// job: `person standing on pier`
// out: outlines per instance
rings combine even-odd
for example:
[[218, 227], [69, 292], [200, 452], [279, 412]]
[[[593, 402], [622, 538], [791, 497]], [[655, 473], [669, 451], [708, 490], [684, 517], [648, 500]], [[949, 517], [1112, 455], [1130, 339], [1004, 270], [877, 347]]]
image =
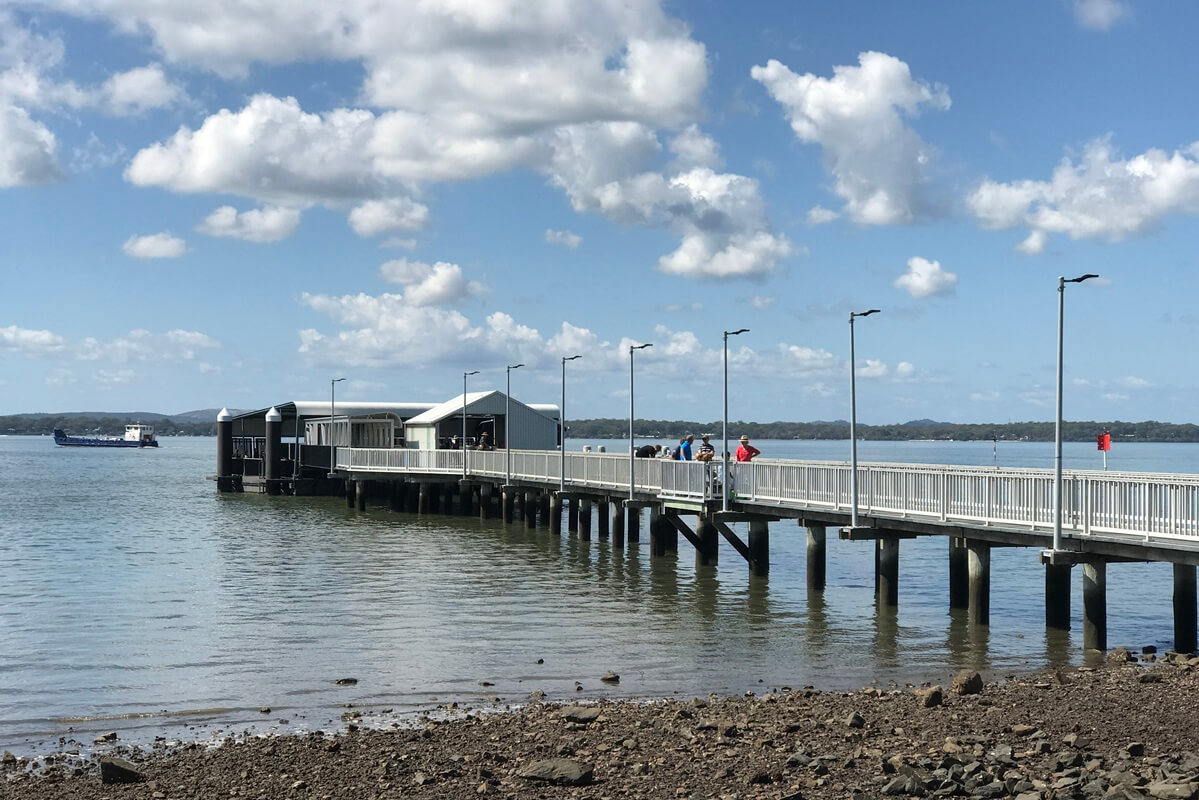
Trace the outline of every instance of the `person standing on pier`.
[[709, 462], [715, 457], [715, 448], [710, 442], [710, 434], [703, 434], [701, 437], [702, 441], [698, 448], [695, 460], [703, 462]]
[[694, 437], [690, 434], [680, 440], [679, 455], [679, 460], [690, 461], [692, 460], [692, 445]]
[[749, 444], [749, 437], [743, 434], [740, 438], [740, 444], [735, 453], [736, 462], [750, 462], [755, 457], [759, 455], [761, 451]]

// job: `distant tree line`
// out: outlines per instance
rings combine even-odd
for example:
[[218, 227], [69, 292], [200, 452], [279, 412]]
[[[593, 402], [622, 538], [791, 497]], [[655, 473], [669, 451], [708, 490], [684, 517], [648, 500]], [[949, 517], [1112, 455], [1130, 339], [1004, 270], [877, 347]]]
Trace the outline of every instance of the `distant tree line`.
[[41, 414], [0, 416], [0, 434], [13, 435], [50, 435], [55, 428], [61, 428], [71, 435], [94, 435], [123, 436], [126, 425], [141, 422], [152, 425], [157, 436], [183, 435], [196, 436], [216, 436], [216, 422], [176, 421], [170, 418], [137, 419], [106, 416], [70, 416]]
[[[886, 441], [949, 440], [1053, 441], [1055, 424], [1048, 422], [976, 423], [957, 424], [921, 420], [901, 424], [857, 426], [859, 439]], [[1070, 421], [1063, 424], [1063, 439], [1067, 441], [1092, 441], [1106, 429], [1114, 441], [1175, 442], [1199, 442], [1199, 425], [1166, 423], [1157, 421], [1129, 422]], [[849, 438], [849, 422], [839, 420], [810, 422], [729, 422], [729, 434], [732, 439], [744, 434], [754, 439], [803, 439], [836, 440]], [[670, 421], [637, 419], [633, 427], [637, 438], [676, 439], [689, 434], [711, 433], [719, 438], [721, 431], [721, 422]], [[628, 423], [627, 419], [595, 419], [567, 421], [571, 438], [628, 438]]]

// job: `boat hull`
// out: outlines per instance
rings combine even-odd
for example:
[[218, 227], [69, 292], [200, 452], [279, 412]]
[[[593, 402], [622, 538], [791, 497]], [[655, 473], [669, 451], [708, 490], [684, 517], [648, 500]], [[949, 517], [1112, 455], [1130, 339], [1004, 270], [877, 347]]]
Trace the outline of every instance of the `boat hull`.
[[66, 435], [61, 429], [55, 429], [54, 436], [56, 445], [67, 447], [95, 447], [118, 448], [134, 448], [157, 447], [159, 443], [155, 440], [147, 441], [127, 440], [112, 438], [102, 438], [74, 437]]

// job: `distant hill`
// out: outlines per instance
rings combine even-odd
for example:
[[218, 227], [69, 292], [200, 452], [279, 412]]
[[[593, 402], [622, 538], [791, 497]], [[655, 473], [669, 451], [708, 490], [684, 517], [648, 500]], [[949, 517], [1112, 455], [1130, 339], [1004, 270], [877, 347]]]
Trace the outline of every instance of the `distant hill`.
[[[168, 415], [173, 419], [177, 421], [204, 422], [210, 422], [215, 420], [221, 409], [203, 409]], [[234, 416], [243, 413], [243, 409], [228, 409]]]
[[952, 423], [940, 422], [926, 418], [924, 419], [912, 420], [901, 424], [904, 426], [921, 426], [930, 427], [947, 425]]
[[8, 435], [48, 435], [56, 428], [61, 428], [72, 434], [89, 435], [120, 435], [124, 433], [124, 425], [132, 423], [144, 423], [153, 425], [158, 436], [183, 435], [215, 435], [217, 409], [195, 411], [174, 415], [143, 411], [129, 412], [79, 411], [52, 413], [42, 412], [0, 416], [0, 433]]

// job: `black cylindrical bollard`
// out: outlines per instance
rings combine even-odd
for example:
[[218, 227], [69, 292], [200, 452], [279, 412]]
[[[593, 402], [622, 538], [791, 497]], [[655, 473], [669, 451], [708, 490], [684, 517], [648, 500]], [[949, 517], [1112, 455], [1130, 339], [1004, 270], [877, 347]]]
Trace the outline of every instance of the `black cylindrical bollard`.
[[263, 457], [264, 463], [264, 479], [266, 483], [266, 490], [269, 495], [277, 495], [282, 494], [281, 477], [283, 463], [281, 459], [282, 455], [281, 437], [282, 433], [282, 416], [276, 407], [272, 407], [265, 416], [265, 441]]
[[222, 408], [217, 417], [217, 487], [220, 492], [234, 492], [234, 463], [232, 415], [227, 408]]

